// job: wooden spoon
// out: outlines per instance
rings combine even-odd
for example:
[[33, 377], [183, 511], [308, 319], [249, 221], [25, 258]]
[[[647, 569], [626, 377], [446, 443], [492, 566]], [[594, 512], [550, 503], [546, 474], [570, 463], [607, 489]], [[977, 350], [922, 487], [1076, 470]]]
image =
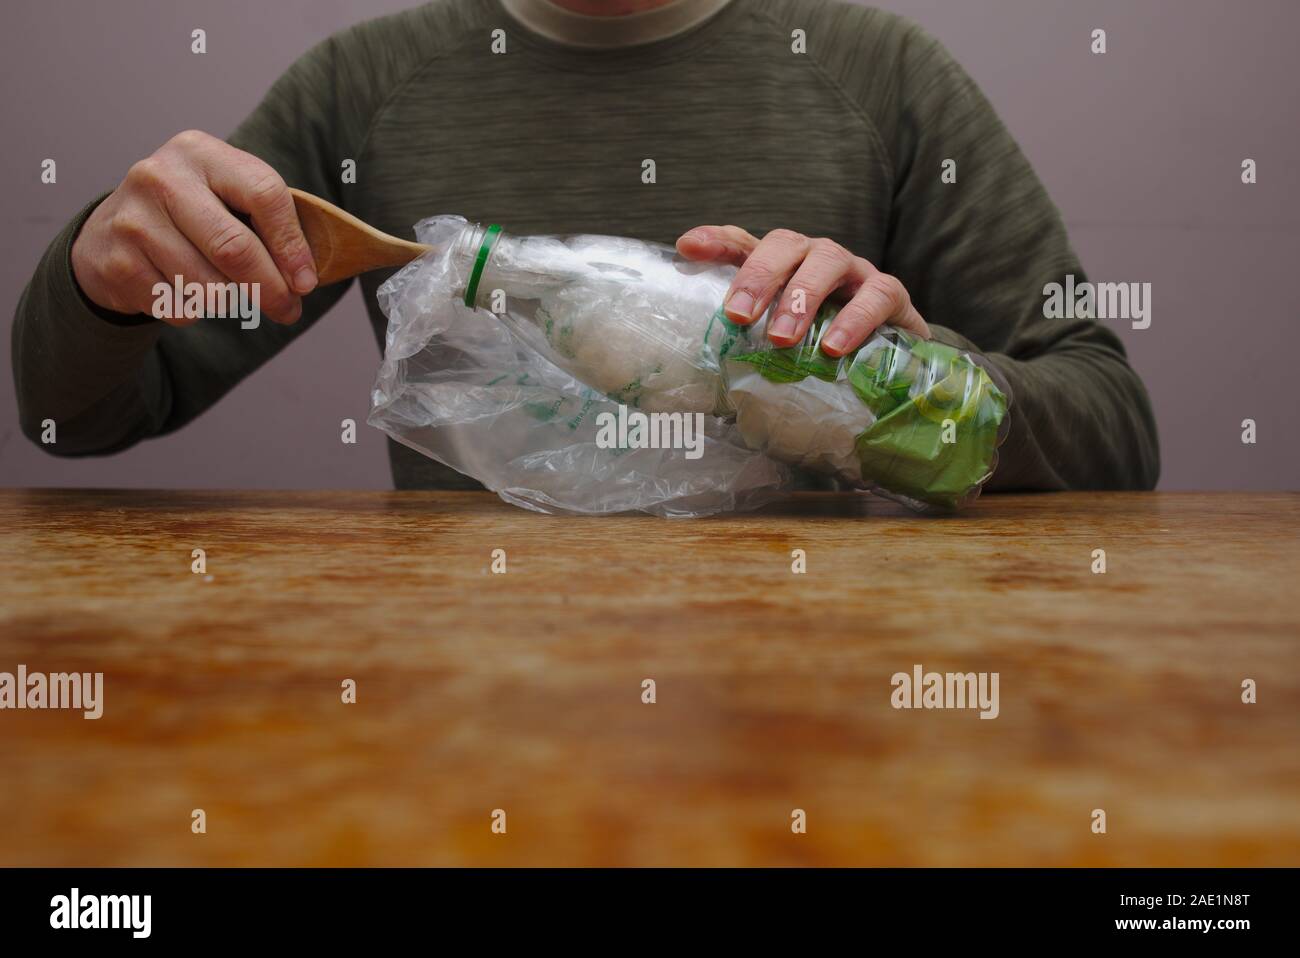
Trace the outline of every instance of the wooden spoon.
[[375, 269], [402, 266], [431, 250], [430, 246], [400, 239], [375, 229], [349, 213], [316, 196], [290, 187], [301, 225], [315, 262], [319, 285], [328, 285]]

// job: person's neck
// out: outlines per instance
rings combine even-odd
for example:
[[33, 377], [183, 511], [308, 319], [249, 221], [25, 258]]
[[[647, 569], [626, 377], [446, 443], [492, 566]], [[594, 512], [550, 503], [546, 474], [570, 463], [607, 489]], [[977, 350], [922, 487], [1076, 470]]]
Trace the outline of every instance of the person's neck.
[[591, 49], [613, 49], [648, 44], [681, 34], [708, 20], [725, 7], [731, 0], [498, 0], [510, 15], [534, 33], [568, 46]]
[[644, 12], [674, 2], [674, 0], [548, 0], [551, 4], [573, 13], [586, 16], [622, 16]]

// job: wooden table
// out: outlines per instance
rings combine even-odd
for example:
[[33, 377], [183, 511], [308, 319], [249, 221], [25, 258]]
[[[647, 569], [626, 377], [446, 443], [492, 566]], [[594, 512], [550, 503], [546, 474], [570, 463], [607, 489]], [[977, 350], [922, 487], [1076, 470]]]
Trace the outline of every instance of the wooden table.
[[[759, 514], [699, 521], [552, 518], [519, 511], [484, 493], [0, 491], [0, 671], [103, 671], [104, 717], [94, 722], [68, 711], [0, 711], [0, 865], [361, 865], [477, 864], [726, 865], [1300, 865], [1300, 494], [1099, 494], [987, 497], [960, 518], [926, 520], [869, 497], [810, 494]], [[891, 675], [924, 670], [999, 672], [1000, 714], [891, 708]], [[1241, 682], [1258, 682], [1258, 704], [1241, 703]], [[506, 574], [491, 573], [492, 549], [506, 550]], [[807, 574], [791, 573], [793, 549], [806, 550]], [[357, 681], [357, 704], [341, 702], [343, 680]], [[194, 808], [206, 811], [207, 834], [191, 833]], [[806, 811], [807, 834], [791, 832], [792, 810]], [[206, 574], [191, 572], [194, 548], [206, 550]], [[1092, 833], [1094, 808], [1106, 810], [1107, 833]], [[506, 834], [492, 833], [492, 810], [506, 811]], [[1092, 573], [1094, 549], [1106, 550], [1107, 573]], [[656, 681], [654, 705], [641, 702], [645, 678]]]

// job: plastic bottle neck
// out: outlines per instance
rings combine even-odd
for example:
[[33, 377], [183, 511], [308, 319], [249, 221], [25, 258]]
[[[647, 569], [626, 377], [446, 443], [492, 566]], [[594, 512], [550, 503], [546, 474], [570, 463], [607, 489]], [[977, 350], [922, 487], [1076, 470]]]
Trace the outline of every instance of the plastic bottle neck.
[[502, 234], [501, 226], [495, 224], [485, 225], [475, 223], [463, 230], [453, 249], [453, 257], [467, 269], [467, 277], [464, 296], [465, 305], [471, 308], [475, 307], [479, 286], [493, 251]]

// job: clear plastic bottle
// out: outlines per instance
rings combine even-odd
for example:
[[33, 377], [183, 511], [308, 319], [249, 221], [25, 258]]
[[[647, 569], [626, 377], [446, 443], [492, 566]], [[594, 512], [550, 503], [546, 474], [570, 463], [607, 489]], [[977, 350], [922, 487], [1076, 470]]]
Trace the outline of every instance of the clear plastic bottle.
[[469, 307], [490, 310], [517, 336], [574, 377], [618, 401], [648, 412], [698, 412], [734, 418], [746, 443], [785, 463], [833, 475], [853, 486], [873, 489], [920, 507], [957, 508], [973, 499], [996, 466], [996, 449], [1007, 433], [1009, 396], [970, 355], [891, 327], [878, 331], [856, 352], [838, 360], [820, 351], [820, 338], [837, 310], [824, 306], [800, 344], [779, 350], [765, 338], [766, 316], [747, 328], [729, 323], [720, 307], [737, 269], [728, 265], [691, 263], [661, 244], [608, 236], [510, 236], [497, 227], [467, 224], [449, 245], [453, 287]]
[[716, 355], [747, 332], [733, 325], [711, 322], [736, 270], [728, 265], [689, 263], [669, 247], [625, 238], [598, 236], [513, 236], [472, 223], [452, 246], [452, 266], [467, 305], [491, 310], [519, 336], [578, 379], [625, 404], [650, 412], [696, 412], [725, 415], [727, 409]]

